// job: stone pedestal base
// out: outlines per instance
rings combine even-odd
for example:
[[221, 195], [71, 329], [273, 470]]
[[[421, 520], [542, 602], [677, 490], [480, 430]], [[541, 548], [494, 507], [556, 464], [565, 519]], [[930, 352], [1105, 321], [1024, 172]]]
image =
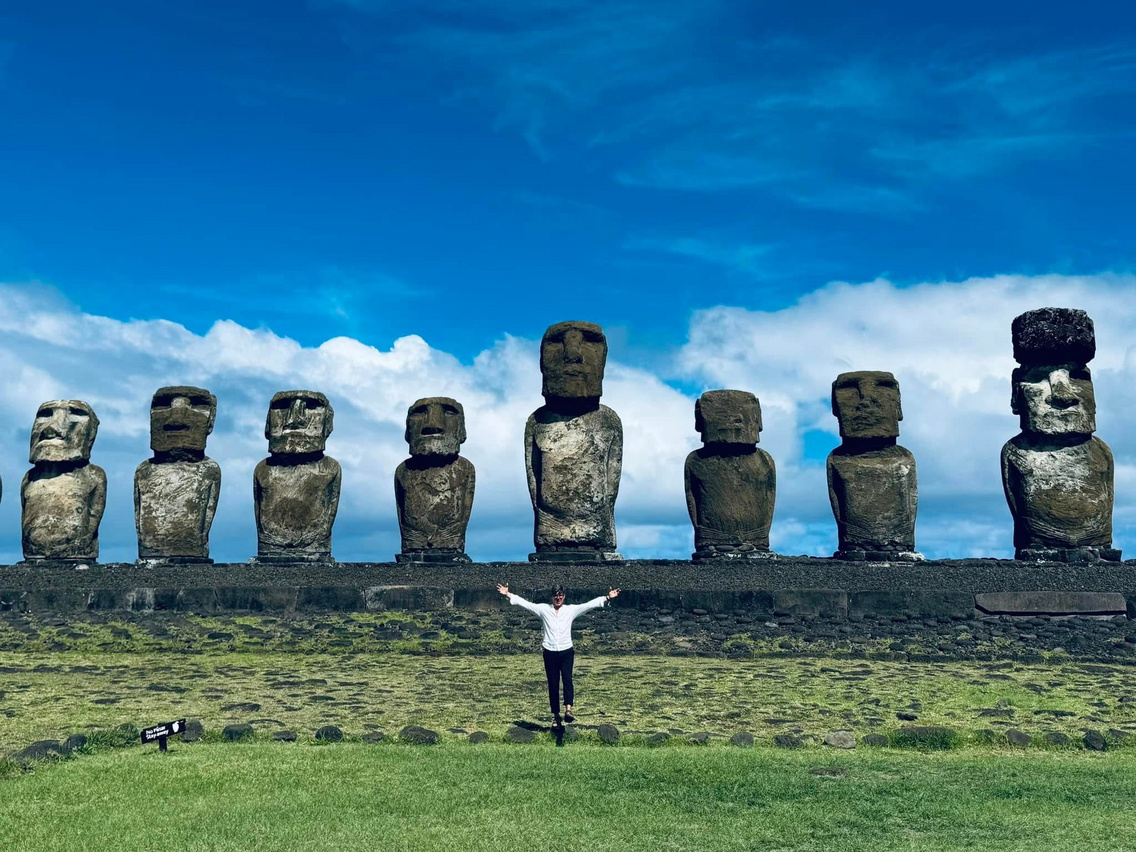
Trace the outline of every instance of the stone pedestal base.
[[72, 558], [39, 558], [31, 557], [15, 563], [15, 567], [31, 568], [52, 567], [69, 567], [80, 569], [99, 564], [96, 559]]
[[834, 559], [853, 561], [888, 562], [893, 561], [919, 561], [924, 559], [923, 554], [913, 551], [886, 551], [852, 550], [837, 550], [833, 555]]
[[756, 549], [744, 550], [734, 549], [727, 551], [716, 549], [706, 549], [692, 553], [692, 561], [697, 562], [704, 562], [718, 560], [771, 559], [778, 555], [767, 549]]
[[296, 553], [294, 554], [270, 555], [262, 555], [249, 559], [249, 564], [317, 564], [324, 565], [335, 564], [336, 560], [329, 554], [312, 554]]
[[590, 548], [575, 549], [541, 550], [528, 555], [528, 561], [533, 562], [580, 563], [595, 563], [623, 561], [622, 555], [613, 551], [602, 551]]
[[194, 564], [203, 565], [210, 565], [214, 564], [214, 560], [208, 557], [190, 556], [167, 556], [163, 557], [141, 557], [134, 563], [140, 567], [160, 567], [170, 565], [190, 565]]
[[1108, 547], [1097, 547], [1054, 548], [1017, 548], [1015, 555], [1016, 559], [1022, 561], [1047, 562], [1059, 562], [1073, 564], [1080, 564], [1100, 561], [1113, 562], [1120, 562], [1122, 557], [1119, 549]]
[[464, 552], [455, 550], [435, 550], [431, 551], [420, 551], [397, 553], [394, 558], [397, 563], [418, 563], [425, 564], [448, 563], [468, 563], [472, 561]]

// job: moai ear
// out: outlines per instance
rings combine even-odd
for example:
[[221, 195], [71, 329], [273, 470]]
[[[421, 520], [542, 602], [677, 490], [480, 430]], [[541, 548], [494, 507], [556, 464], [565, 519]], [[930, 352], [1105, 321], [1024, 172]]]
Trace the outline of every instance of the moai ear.
[[1020, 366], [1014, 368], [1011, 378], [1011, 412], [1016, 415], [1021, 415], [1020, 394], [1020, 390], [1019, 386], [1024, 369]]
[[701, 435], [705, 430], [705, 421], [702, 413], [701, 398], [695, 401], [695, 430]]

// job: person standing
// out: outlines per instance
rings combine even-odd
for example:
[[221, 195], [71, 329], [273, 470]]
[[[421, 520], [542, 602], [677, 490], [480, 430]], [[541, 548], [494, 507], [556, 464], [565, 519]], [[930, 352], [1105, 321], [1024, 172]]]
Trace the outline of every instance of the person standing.
[[576, 720], [573, 711], [574, 693], [572, 675], [574, 659], [574, 651], [571, 634], [572, 623], [578, 615], [602, 606], [619, 595], [621, 589], [609, 589], [608, 593], [581, 604], [566, 605], [564, 587], [558, 584], [552, 589], [549, 604], [533, 603], [520, 596], [509, 592], [508, 585], [498, 583], [497, 591], [509, 599], [510, 604], [520, 606], [541, 618], [543, 634], [542, 645], [545, 670], [548, 684], [549, 700], [554, 727], [561, 728], [560, 701], [560, 685], [563, 681], [564, 721], [570, 723]]

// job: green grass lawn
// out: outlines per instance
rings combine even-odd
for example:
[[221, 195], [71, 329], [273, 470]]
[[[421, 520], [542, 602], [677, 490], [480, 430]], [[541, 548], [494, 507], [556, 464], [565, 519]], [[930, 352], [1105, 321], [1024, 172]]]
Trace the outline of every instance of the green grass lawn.
[[151, 747], [101, 752], [0, 782], [0, 836], [5, 850], [355, 850], [547, 850], [554, 852], [581, 850], [828, 850], [886, 852], [890, 850], [1129, 850], [1136, 835], [1136, 756], [1130, 752], [1025, 752], [993, 754], [968, 750], [930, 754], [876, 750], [848, 752], [679, 747], [629, 748], [579, 744], [559, 749], [548, 743], [520, 745], [448, 743], [432, 747], [395, 745], [177, 744], [164, 756]]

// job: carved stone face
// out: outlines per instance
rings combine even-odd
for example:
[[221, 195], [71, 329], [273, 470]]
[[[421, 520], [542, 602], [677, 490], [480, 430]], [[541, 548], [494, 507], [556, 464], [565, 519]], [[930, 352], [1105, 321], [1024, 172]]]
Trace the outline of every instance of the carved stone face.
[[899, 422], [902, 418], [899, 384], [891, 373], [880, 371], [859, 371], [840, 374], [832, 385], [832, 410], [838, 421], [841, 438], [893, 438], [899, 435]]
[[86, 403], [79, 400], [57, 400], [43, 403], [38, 409], [31, 431], [29, 461], [33, 464], [40, 462], [58, 462], [78, 460], [89, 460], [92, 446], [95, 440], [99, 421], [92, 408]]
[[326, 440], [333, 430], [333, 408], [324, 394], [303, 389], [276, 393], [270, 404], [266, 422], [265, 435], [269, 442], [270, 453], [295, 454], [322, 452], [325, 448]]
[[748, 392], [736, 390], [716, 390], [704, 392], [695, 404], [695, 427], [701, 434], [704, 443], [756, 445], [760, 439], [759, 434], [762, 429], [762, 422], [760, 404], [756, 396]]
[[407, 413], [405, 437], [413, 456], [456, 456], [466, 438], [464, 411], [460, 403], [450, 398], [434, 397], [420, 399], [410, 406]]
[[1095, 415], [1096, 407], [1094, 390], [1089, 368], [1082, 363], [1067, 363], [1062, 365], [1025, 366], [1016, 368], [1013, 375], [1012, 411], [1020, 416], [1022, 431], [1049, 435], [1090, 434], [1096, 430]]
[[179, 449], [204, 451], [208, 435], [212, 432], [216, 415], [216, 397], [208, 391], [200, 388], [184, 386], [161, 387], [153, 396], [151, 406], [150, 446], [154, 452], [165, 452]]
[[554, 324], [547, 329], [541, 342], [541, 368], [543, 379], [543, 394], [545, 398], [576, 399], [599, 398], [602, 394], [602, 383], [607, 354], [607, 341], [599, 325], [587, 322], [571, 321]]

